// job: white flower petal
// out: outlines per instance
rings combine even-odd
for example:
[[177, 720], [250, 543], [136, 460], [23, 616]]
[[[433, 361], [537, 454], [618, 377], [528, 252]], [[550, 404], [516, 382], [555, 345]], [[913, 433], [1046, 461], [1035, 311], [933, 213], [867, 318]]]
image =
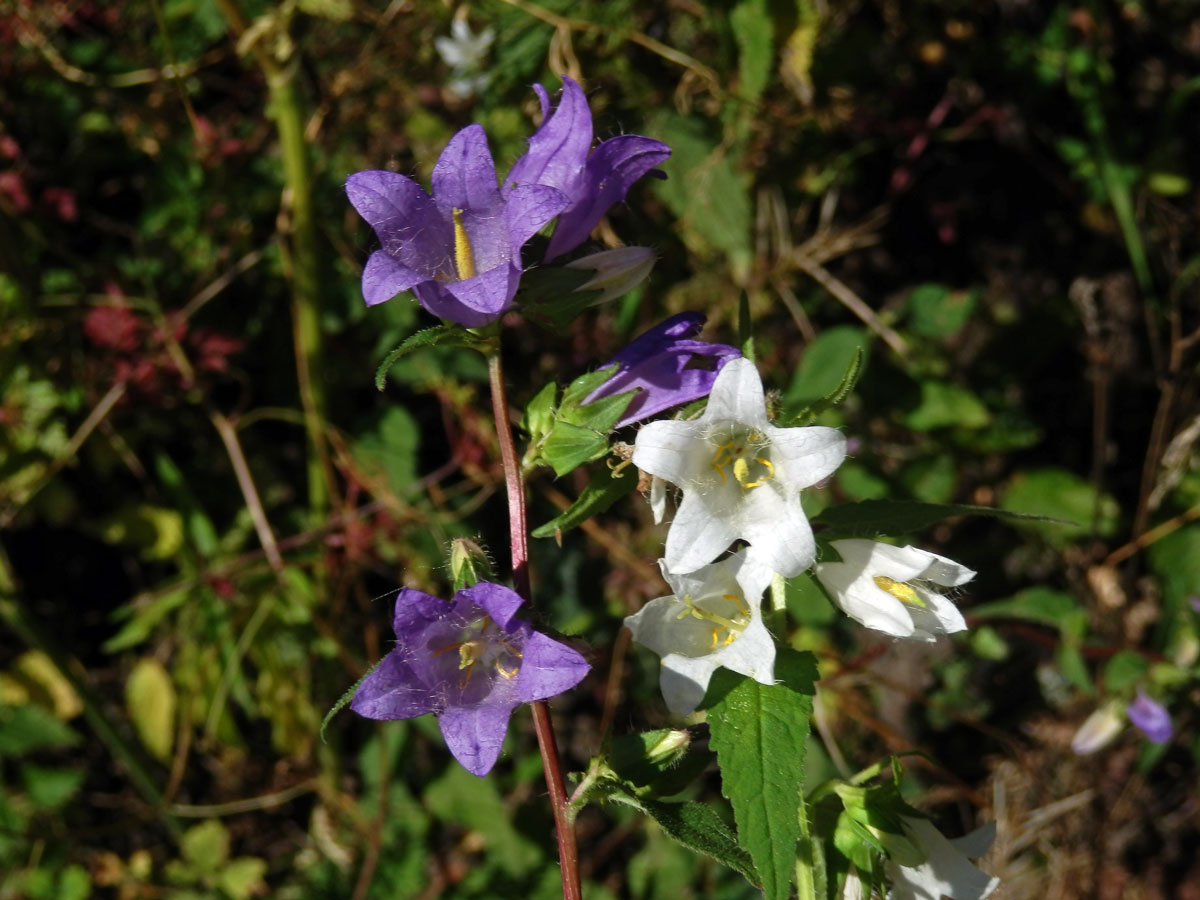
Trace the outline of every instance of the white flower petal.
[[963, 565], [934, 553], [923, 551], [932, 559], [929, 566], [921, 576], [924, 579], [946, 587], [956, 587], [971, 581], [977, 573]]
[[710, 451], [702, 436], [702, 427], [699, 422], [688, 422], [672, 420], [661, 420], [646, 424], [638, 432], [632, 457], [633, 464], [642, 470], [682, 487], [694, 482], [708, 471]]
[[747, 491], [744, 505], [738, 516], [738, 532], [750, 545], [750, 551], [759, 562], [786, 578], [795, 576], [812, 565], [816, 554], [816, 547], [811, 528], [800, 507], [798, 502], [788, 503], [769, 484]]
[[709, 425], [732, 422], [763, 431], [770, 427], [766, 416], [765, 399], [761, 379], [753, 362], [743, 357], [730, 360], [721, 370], [712, 387], [705, 412], [699, 421]]
[[884, 868], [892, 882], [892, 888], [888, 895], [891, 900], [941, 900], [945, 895], [955, 900], [986, 900], [998, 886], [999, 880], [981, 871], [927, 820], [905, 819], [904, 824], [908, 837], [926, 852], [927, 862], [915, 867], [904, 867], [888, 862]]
[[796, 428], [783, 428], [769, 427], [765, 432], [770, 442], [771, 458], [775, 466], [775, 478], [795, 489], [805, 488], [824, 480], [838, 468], [846, 456], [846, 438], [837, 429], [821, 426], [811, 426]]
[[708, 658], [691, 658], [673, 654], [662, 658], [660, 673], [660, 689], [669, 710], [676, 715], [686, 715], [694, 711], [703, 699], [713, 672], [717, 665]]
[[954, 633], [967, 630], [967, 623], [955, 604], [936, 592], [917, 585], [912, 588], [926, 604], [925, 608], [908, 606], [907, 609], [913, 619], [915, 628], [926, 633], [928, 640], [934, 640], [936, 635]]
[[686, 493], [679, 506], [667, 536], [664, 555], [668, 569], [675, 573], [691, 572], [709, 563], [727, 548], [739, 535], [735, 527], [736, 517], [732, 509], [713, 509], [712, 497], [693, 492]]
[[663, 478], [656, 476], [651, 477], [649, 501], [655, 524], [661, 524], [665, 516], [667, 499], [666, 494], [666, 482]]

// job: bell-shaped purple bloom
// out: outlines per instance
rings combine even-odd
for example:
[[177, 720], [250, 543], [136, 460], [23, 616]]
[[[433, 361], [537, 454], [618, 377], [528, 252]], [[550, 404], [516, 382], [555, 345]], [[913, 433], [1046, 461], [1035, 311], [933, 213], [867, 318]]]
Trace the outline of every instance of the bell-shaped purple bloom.
[[417, 590], [403, 589], [396, 600], [394, 623], [397, 645], [359, 685], [350, 708], [368, 718], [396, 721], [434, 712], [450, 752], [470, 773], [483, 777], [497, 761], [512, 711], [521, 704], [546, 699], [576, 686], [591, 668], [577, 651], [534, 630], [528, 623], [512, 618], [522, 601], [517, 593], [499, 584], [484, 582], [458, 592], [450, 603]]
[[530, 139], [528, 152], [516, 162], [504, 182], [504, 194], [518, 190], [522, 185], [539, 184], [556, 188], [568, 196], [569, 204], [561, 213], [545, 257], [548, 261], [580, 245], [612, 205], [623, 200], [633, 183], [669, 157], [671, 148], [661, 142], [638, 135], [621, 135], [605, 140], [592, 151], [593, 129], [591, 113], [584, 93], [577, 83], [564, 75], [562, 94], [557, 107], [551, 115], [548, 92], [540, 85], [533, 85], [541, 104], [544, 121]]
[[721, 368], [731, 359], [741, 357], [741, 351], [729, 345], [692, 340], [703, 328], [706, 317], [700, 313], [686, 312], [673, 316], [639, 336], [604, 366], [619, 365], [618, 371], [587, 397], [586, 403], [623, 393], [636, 388], [640, 389], [614, 427], [621, 427], [647, 418], [665, 410], [707, 396]]
[[410, 178], [390, 171], [371, 170], [356, 173], [347, 180], [346, 191], [351, 204], [374, 229], [382, 245], [367, 261], [362, 278], [362, 291], [367, 305], [377, 305], [406, 290], [412, 290], [425, 308], [441, 318], [472, 328], [494, 322], [511, 304], [521, 276], [521, 247], [544, 225], [568, 205], [568, 197], [552, 186], [527, 182], [501, 194], [483, 126], [471, 125], [458, 132], [445, 147], [432, 172], [432, 197]]
[[1136, 699], [1127, 706], [1127, 713], [1130, 721], [1154, 744], [1163, 744], [1170, 740], [1173, 735], [1173, 724], [1169, 713], [1166, 708], [1151, 698], [1139, 688]]

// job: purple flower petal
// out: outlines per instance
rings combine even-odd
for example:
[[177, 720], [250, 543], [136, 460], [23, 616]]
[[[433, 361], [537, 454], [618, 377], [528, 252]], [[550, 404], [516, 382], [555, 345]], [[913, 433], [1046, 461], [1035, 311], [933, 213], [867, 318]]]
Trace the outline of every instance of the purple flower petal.
[[438, 723], [449, 750], [463, 767], [473, 774], [481, 777], [487, 774], [497, 761], [512, 712], [518, 703], [495, 706], [486, 704], [474, 707], [449, 707], [438, 715]]
[[1127, 708], [1128, 719], [1154, 744], [1163, 744], [1170, 740], [1173, 735], [1173, 724], [1169, 713], [1165, 707], [1151, 698], [1139, 688], [1136, 699]]
[[489, 582], [480, 582], [472, 587], [459, 591], [455, 598], [456, 603], [466, 602], [474, 605], [485, 611], [500, 628], [508, 631], [511, 619], [523, 602], [519, 594], [505, 586]]
[[406, 634], [430, 621], [436, 621], [449, 615], [452, 611], [452, 606], [440, 598], [415, 589], [405, 588], [398, 594], [394, 608], [393, 629], [398, 637]]
[[577, 83], [568, 76], [562, 76], [563, 87], [559, 105], [551, 115], [547, 115], [549, 100], [545, 90], [541, 85], [535, 85], [542, 106], [544, 121], [530, 139], [528, 152], [517, 161], [504, 181], [506, 191], [528, 184], [546, 185], [559, 189], [574, 201], [575, 191], [587, 160], [593, 137], [592, 117], [584, 93]]
[[436, 707], [434, 698], [401, 655], [394, 652], [388, 655], [360, 684], [350, 705], [352, 710], [368, 718], [383, 720], [407, 719], [434, 711]]
[[363, 270], [362, 279], [362, 291], [365, 302], [369, 306], [377, 305], [391, 299], [403, 291], [412, 289], [416, 285], [431, 280], [428, 276], [402, 264], [381, 249], [372, 254]]
[[567, 645], [534, 631], [529, 636], [523, 646], [521, 667], [516, 679], [516, 697], [522, 702], [530, 702], [551, 697], [575, 687], [586, 675], [591, 668], [580, 653]]
[[468, 327], [476, 327], [493, 321], [509, 307], [518, 288], [521, 271], [516, 264], [508, 264], [488, 270], [470, 279], [438, 285], [459, 304], [454, 320]]
[[670, 148], [661, 142], [637, 135], [622, 135], [603, 142], [588, 158], [583, 177], [571, 194], [572, 204], [561, 216], [546, 253], [547, 261], [576, 247], [584, 241], [612, 205], [623, 200], [632, 184], [670, 156]]
[[497, 207], [502, 203], [493, 161], [488, 147], [486, 133], [481, 125], [475, 124], [462, 129], [450, 141], [444, 149], [432, 173], [432, 184], [434, 197], [443, 209], [458, 208], [464, 210], [485, 210]]
[[527, 184], [514, 188], [508, 195], [505, 213], [509, 238], [514, 246], [522, 246], [548, 222], [561, 212], [568, 204], [568, 197], [561, 191], [553, 187], [539, 184]]
[[719, 372], [729, 360], [742, 356], [737, 348], [727, 345], [684, 339], [699, 333], [706, 319], [699, 313], [685, 312], [668, 319], [638, 337], [612, 359], [608, 365], [617, 363], [621, 368], [588, 396], [586, 403], [639, 388], [615, 427], [621, 427], [708, 395]]

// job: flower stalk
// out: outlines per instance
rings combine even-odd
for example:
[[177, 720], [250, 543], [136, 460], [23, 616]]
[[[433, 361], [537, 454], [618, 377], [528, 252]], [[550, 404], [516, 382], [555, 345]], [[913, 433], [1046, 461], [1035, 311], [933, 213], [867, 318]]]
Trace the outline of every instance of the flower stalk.
[[[509, 512], [511, 563], [514, 588], [526, 602], [532, 604], [525, 495], [523, 477], [511, 426], [500, 350], [497, 345], [488, 357], [489, 382], [495, 423], [505, 478]], [[554, 820], [559, 853], [564, 900], [582, 900], [576, 839], [550, 714], [545, 701], [530, 703]]]

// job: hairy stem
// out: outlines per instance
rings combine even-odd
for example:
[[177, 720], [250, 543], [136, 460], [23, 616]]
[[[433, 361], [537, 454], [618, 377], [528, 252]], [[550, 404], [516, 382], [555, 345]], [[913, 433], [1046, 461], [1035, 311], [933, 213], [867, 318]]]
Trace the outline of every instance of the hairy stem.
[[[494, 418], [505, 476], [509, 510], [511, 558], [514, 588], [528, 602], [532, 602], [529, 567], [528, 538], [524, 485], [509, 416], [500, 351], [498, 347], [487, 357]], [[530, 703], [555, 824], [560, 860], [564, 900], [582, 900], [576, 840], [549, 710], [544, 701]]]

